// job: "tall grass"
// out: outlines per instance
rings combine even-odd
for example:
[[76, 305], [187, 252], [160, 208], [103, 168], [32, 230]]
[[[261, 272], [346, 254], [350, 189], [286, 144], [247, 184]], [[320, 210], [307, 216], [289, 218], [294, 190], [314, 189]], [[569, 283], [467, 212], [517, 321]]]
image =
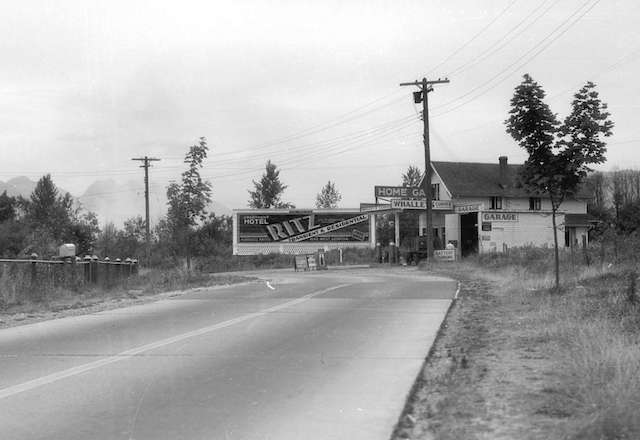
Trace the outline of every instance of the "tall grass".
[[82, 266], [67, 264], [37, 264], [33, 266], [29, 263], [0, 263], [0, 309], [4, 308], [13, 304], [20, 304], [26, 302], [36, 302], [45, 300], [52, 296], [56, 296], [63, 292], [79, 292], [85, 284]]
[[551, 388], [557, 410], [570, 415], [564, 428], [566, 438], [590, 440], [603, 439], [640, 439], [640, 311], [639, 298], [631, 296], [629, 288], [635, 288], [630, 279], [637, 277], [636, 257], [627, 254], [636, 250], [619, 246], [617, 255], [610, 249], [603, 253], [600, 247], [589, 249], [587, 260], [582, 253], [561, 252], [561, 274], [562, 288], [558, 291], [553, 290], [553, 249], [533, 248], [512, 249], [508, 254], [492, 254], [479, 256], [465, 262], [471, 270], [478, 270], [483, 276], [496, 282], [505, 295], [520, 295], [534, 304], [535, 332], [549, 342], [552, 358], [556, 360], [560, 381]]
[[554, 341], [555, 354], [562, 362], [562, 380], [557, 390], [566, 398], [564, 404], [572, 408], [578, 422], [573, 424], [572, 439], [635, 439], [640, 437], [640, 307], [630, 303], [626, 292], [628, 279], [628, 272], [617, 270], [600, 276], [583, 277], [581, 281], [587, 287], [567, 288], [561, 298], [553, 298], [539, 313], [551, 315], [553, 324], [546, 327], [544, 333]]

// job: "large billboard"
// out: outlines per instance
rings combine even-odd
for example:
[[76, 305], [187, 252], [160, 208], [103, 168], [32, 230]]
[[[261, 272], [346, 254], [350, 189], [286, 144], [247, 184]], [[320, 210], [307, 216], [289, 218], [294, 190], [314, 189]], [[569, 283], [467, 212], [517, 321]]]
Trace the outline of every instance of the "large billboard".
[[370, 219], [369, 214], [354, 210], [275, 210], [262, 209], [234, 211], [234, 254], [253, 254], [277, 252], [294, 254], [314, 251], [320, 248], [330, 249], [340, 247], [363, 247], [368, 246], [370, 238]]

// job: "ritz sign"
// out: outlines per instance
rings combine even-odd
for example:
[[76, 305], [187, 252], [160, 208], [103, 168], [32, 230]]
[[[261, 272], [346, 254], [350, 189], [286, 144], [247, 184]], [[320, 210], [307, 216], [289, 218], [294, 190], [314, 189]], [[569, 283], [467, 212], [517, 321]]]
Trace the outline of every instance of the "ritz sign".
[[[316, 225], [314, 219], [314, 214], [310, 215], [288, 219], [277, 223], [273, 223], [265, 225], [268, 234], [273, 241], [298, 242], [303, 241], [352, 226], [369, 220], [369, 214], [363, 214], [349, 217], [339, 221], [323, 225]], [[366, 239], [366, 235], [360, 231], [351, 231], [351, 234], [356, 241], [362, 241]]]

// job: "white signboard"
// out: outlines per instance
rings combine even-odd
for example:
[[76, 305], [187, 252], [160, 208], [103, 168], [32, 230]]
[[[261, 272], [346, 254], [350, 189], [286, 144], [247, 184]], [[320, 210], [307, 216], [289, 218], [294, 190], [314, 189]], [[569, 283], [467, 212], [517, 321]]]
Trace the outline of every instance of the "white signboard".
[[360, 206], [360, 212], [371, 212], [384, 211], [388, 211], [392, 209], [390, 204], [367, 204], [361, 203]]
[[[426, 200], [415, 200], [395, 199], [391, 201], [391, 209], [411, 209], [422, 210], [426, 209]], [[432, 208], [435, 210], [452, 210], [452, 205], [451, 201], [447, 200], [432, 200]]]
[[456, 250], [454, 249], [447, 249], [443, 250], [434, 250], [434, 259], [438, 261], [455, 261], [456, 257]]
[[486, 212], [482, 214], [482, 220], [485, 221], [510, 222], [518, 222], [519, 218], [518, 213], [493, 212], [492, 212]]
[[483, 203], [474, 203], [470, 204], [455, 205], [453, 210], [457, 213], [462, 214], [466, 213], [482, 211], [484, 207]]

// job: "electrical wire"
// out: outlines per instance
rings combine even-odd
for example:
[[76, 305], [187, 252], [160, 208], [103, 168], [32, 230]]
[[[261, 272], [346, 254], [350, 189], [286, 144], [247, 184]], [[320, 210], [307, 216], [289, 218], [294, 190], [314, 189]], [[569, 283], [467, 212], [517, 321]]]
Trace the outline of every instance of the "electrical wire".
[[447, 63], [451, 59], [471, 44], [485, 32], [508, 11], [518, 0], [511, 0], [506, 7], [501, 10], [493, 19], [478, 32], [469, 39], [455, 50], [439, 63], [427, 72], [426, 75], [427, 77], [432, 73]]
[[[606, 68], [595, 73], [589, 76], [594, 80], [604, 75], [616, 70], [624, 65], [637, 59], [640, 55], [640, 46], [634, 50], [626, 54], [615, 62], [610, 65]], [[550, 100], [554, 100], [563, 95], [581, 86], [581, 84], [576, 84], [576, 85], [568, 87], [561, 91], [556, 93], [548, 98]]]
[[[346, 123], [362, 117], [389, 106], [405, 98], [405, 96], [401, 96], [394, 99], [386, 104], [374, 107], [362, 113], [357, 113], [374, 104], [397, 94], [400, 91], [396, 91], [376, 99], [351, 111], [345, 113], [327, 122], [310, 127], [301, 131], [276, 140], [246, 148], [244, 149], [254, 151], [280, 145], [295, 140], [309, 136]], [[179, 156], [165, 156], [169, 158], [179, 158]]]
[[[512, 74], [523, 67], [534, 59], [561, 37], [586, 15], [601, 0], [595, 0], [590, 6], [580, 13], [592, 0], [588, 0], [537, 44], [495, 75], [480, 85], [446, 103], [433, 109], [434, 110], [448, 106], [467, 97], [480, 90], [480, 93], [461, 103], [441, 112], [434, 114], [434, 118], [442, 116], [460, 108], [466, 105], [487, 93], [505, 81]], [[522, 63], [517, 65], [521, 61], [535, 49], [539, 49]], [[504, 77], [490, 86], [490, 84], [502, 76]], [[581, 14], [570, 23], [568, 22], [578, 14]], [[558, 30], [568, 23], [570, 24], [560, 31]], [[551, 39], [543, 45], [550, 37]], [[557, 35], [553, 36], [557, 31]]]
[[484, 61], [508, 45], [512, 41], [526, 31], [550, 11], [554, 7], [557, 2], [552, 0], [550, 4], [536, 17], [513, 36], [510, 35], [528, 21], [533, 16], [544, 7], [548, 0], [544, 0], [540, 5], [531, 12], [523, 19], [510, 29], [500, 38], [486, 49], [471, 60], [464, 63], [449, 73], [451, 77], [467, 70], [471, 67]]

